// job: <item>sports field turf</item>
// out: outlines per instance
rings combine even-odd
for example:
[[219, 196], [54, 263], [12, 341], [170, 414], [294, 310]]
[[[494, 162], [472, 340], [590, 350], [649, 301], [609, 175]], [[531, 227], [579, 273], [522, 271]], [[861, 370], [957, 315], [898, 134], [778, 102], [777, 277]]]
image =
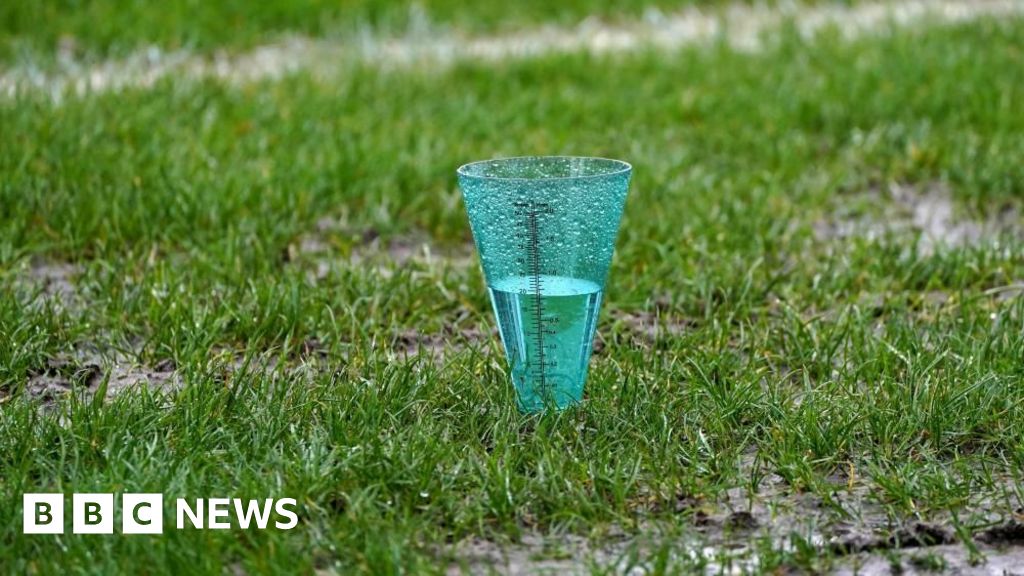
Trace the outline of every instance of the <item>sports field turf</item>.
[[[655, 573], [927, 569], [1024, 567], [1024, 233], [1024, 19], [1009, 17], [910, 27], [851, 40], [830, 29], [809, 40], [783, 24], [753, 53], [720, 44], [618, 54], [556, 54], [498, 61], [382, 66], [352, 58], [327, 75], [301, 71], [256, 82], [162, 79], [150, 86], [60, 98], [35, 90], [0, 96], [0, 568], [12, 573], [145, 571], [149, 573], [296, 572], [624, 571], [634, 564]], [[582, 154], [627, 159], [635, 167], [583, 405], [559, 414], [519, 415], [455, 178], [455, 167], [470, 160], [524, 154]], [[176, 497], [295, 497], [301, 522], [295, 530], [168, 530], [161, 536], [21, 535], [21, 495], [26, 492], [157, 492]], [[518, 25], [575, 21], [590, 10], [632, 19], [644, 8], [581, 4], [556, 18], [538, 4]], [[499, 28], [498, 14], [439, 9], [440, 18], [479, 34]], [[45, 53], [56, 36], [45, 30], [35, 40], [8, 17], [8, 32]], [[320, 20], [304, 13], [294, 22], [270, 14], [267, 21], [317, 35]], [[258, 24], [224, 42], [242, 50], [268, 31]], [[100, 26], [85, 42], [102, 54], [116, 43]], [[154, 39], [209, 49], [216, 37]], [[13, 48], [2, 66], [21, 66]]]
[[[206, 50], [233, 50], [296, 34], [308, 34], [331, 38], [343, 38], [364, 33], [428, 33], [432, 31], [481, 32], [510, 31], [529, 26], [557, 24], [574, 25], [587, 18], [609, 21], [627, 21], [642, 17], [653, 18], [685, 8], [713, 8], [729, 4], [726, 0], [566, 0], [551, 2], [544, 0], [520, 0], [512, 4], [482, 0], [267, 0], [259, 3], [242, 0], [165, 0], [157, 6], [144, 0], [11, 0], [0, 5], [0, 54], [12, 58], [29, 58], [61, 50], [82, 58], [127, 53], [134, 49], [155, 45], [163, 49], [190, 47]], [[776, 0], [760, 1], [760, 5], [780, 5]], [[853, 4], [855, 0], [842, 0], [839, 5]], [[752, 3], [742, 0], [737, 5]]]

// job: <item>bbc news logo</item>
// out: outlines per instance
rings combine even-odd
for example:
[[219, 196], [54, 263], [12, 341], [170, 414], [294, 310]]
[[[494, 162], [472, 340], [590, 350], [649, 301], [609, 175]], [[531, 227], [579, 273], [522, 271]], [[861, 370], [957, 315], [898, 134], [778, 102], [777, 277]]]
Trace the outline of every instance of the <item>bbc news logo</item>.
[[[293, 498], [246, 500], [235, 498], [200, 498], [193, 501], [179, 497], [175, 502], [175, 527], [180, 530], [185, 528], [210, 529], [253, 528], [266, 529], [271, 526], [283, 530], [291, 529], [298, 525], [297, 502]], [[164, 496], [157, 493], [123, 493], [120, 500], [121, 534], [161, 534], [164, 530]], [[74, 493], [71, 500], [72, 534], [113, 534], [115, 523], [115, 494], [103, 493]], [[28, 493], [23, 495], [23, 533], [28, 534], [63, 534], [65, 530], [65, 496], [60, 493]]]

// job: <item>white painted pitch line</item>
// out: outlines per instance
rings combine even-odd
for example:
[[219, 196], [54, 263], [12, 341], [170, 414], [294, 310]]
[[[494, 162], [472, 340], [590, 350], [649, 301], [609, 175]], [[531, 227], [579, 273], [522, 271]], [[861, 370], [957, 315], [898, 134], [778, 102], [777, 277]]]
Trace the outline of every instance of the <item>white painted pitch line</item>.
[[756, 51], [762, 48], [764, 39], [787, 24], [808, 38], [829, 27], [848, 39], [882, 32], [895, 27], [958, 23], [989, 16], [1002, 17], [1024, 15], [1024, 0], [908, 0], [864, 3], [852, 6], [787, 4], [780, 7], [737, 4], [714, 10], [691, 8], [668, 16], [649, 11], [642, 20], [612, 26], [588, 20], [573, 28], [543, 27], [508, 35], [468, 38], [453, 34], [421, 33], [401, 38], [377, 38], [369, 34], [346, 41], [328, 41], [296, 37], [231, 56], [203, 56], [187, 51], [163, 52], [153, 47], [128, 57], [85, 66], [68, 59], [58, 64], [56, 72], [45, 72], [34, 66], [21, 66], [0, 72], [0, 95], [12, 97], [20, 90], [46, 92], [58, 101], [68, 92], [79, 94], [148, 87], [169, 76], [183, 80], [214, 79], [231, 83], [245, 83], [276, 78], [299, 69], [323, 73], [339, 70], [346, 62], [359, 61], [384, 65], [445, 64], [465, 60], [494, 61], [573, 52], [611, 53], [653, 48], [666, 50], [721, 41], [739, 50]]

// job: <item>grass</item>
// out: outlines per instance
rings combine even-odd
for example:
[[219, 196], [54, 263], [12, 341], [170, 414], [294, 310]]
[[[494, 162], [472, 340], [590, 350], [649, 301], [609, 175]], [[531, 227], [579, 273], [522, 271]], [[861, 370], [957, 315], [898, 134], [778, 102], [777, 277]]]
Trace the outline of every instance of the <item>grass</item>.
[[531, 0], [517, 2], [514, 7], [486, 1], [462, 2], [450, 0], [302, 0], [296, 1], [278, 0], [256, 3], [234, 0], [207, 2], [195, 0], [173, 0], [161, 3], [158, 11], [147, 0], [11, 0], [0, 7], [0, 58], [12, 61], [53, 54], [60, 49], [85, 58], [119, 55], [154, 45], [164, 49], [195, 48], [204, 51], [245, 47], [267, 41], [268, 36], [291, 34], [336, 37], [354, 36], [369, 30], [386, 33], [451, 29], [477, 33], [511, 30], [540, 23], [574, 25], [588, 17], [615, 20], [640, 17], [652, 9], [668, 12], [690, 6], [709, 7], [725, 3], [721, 0], [574, 0], [558, 2]]
[[[1024, 23], [1007, 19], [849, 43], [825, 36], [807, 44], [787, 32], [763, 55], [739, 54], [722, 47], [621, 57], [555, 56], [501, 64], [461, 64], [447, 71], [352, 69], [327, 80], [300, 74], [246, 86], [164, 81], [150, 89], [68, 98], [58, 105], [28, 93], [0, 104], [0, 463], [0, 553], [7, 571], [48, 573], [76, 564], [84, 571], [220, 572], [228, 564], [250, 571], [443, 572], [453, 543], [472, 535], [507, 543], [526, 533], [568, 531], [599, 538], [614, 527], [650, 536], [655, 568], [671, 573], [706, 565], [715, 558], [691, 557], [696, 508], [717, 506], [727, 490], [778, 476], [790, 492], [814, 495], [836, 521], [849, 518], [836, 482], [862, 488], [894, 521], [957, 514], [968, 535], [982, 523], [972, 512], [983, 499], [998, 510], [1013, 510], [1024, 461], [1023, 304], [1000, 290], [1024, 277], [1021, 239], [928, 252], [908, 234], [819, 239], [813, 229], [839, 209], [895, 182], [923, 189], [947, 182], [963, 219], [1020, 207]], [[636, 169], [600, 328], [605, 348], [592, 362], [586, 405], [558, 415], [518, 415], [497, 341], [466, 335], [493, 322], [477, 265], [441, 257], [398, 264], [380, 253], [357, 265], [343, 258], [376, 233], [385, 241], [424, 234], [437, 251], [458, 251], [471, 240], [453, 173], [466, 160], [524, 153], [581, 153], [629, 159]], [[297, 497], [302, 523], [295, 531], [167, 531], [163, 537], [21, 536], [21, 493], [160, 491], [168, 497]], [[71, 394], [44, 411], [22, 388], [55, 361], [87, 348], [124, 351], [144, 366], [171, 360], [186, 385], [180, 392], [121, 394], [107, 404]], [[784, 567], [824, 571], [840, 560], [802, 537], [798, 526], [788, 543], [751, 539], [754, 573]], [[72, 262], [81, 267], [73, 279], [83, 306], [58, 306], [32, 286], [31, 267], [42, 262]], [[443, 334], [452, 331], [443, 359], [396, 354], [404, 334]], [[627, 315], [663, 318], [687, 327], [646, 338], [630, 329]], [[298, 249], [311, 234], [330, 248], [326, 256]], [[864, 207], [869, 216], [883, 220], [893, 207], [877, 202]], [[335, 226], [316, 234], [324, 217]]]

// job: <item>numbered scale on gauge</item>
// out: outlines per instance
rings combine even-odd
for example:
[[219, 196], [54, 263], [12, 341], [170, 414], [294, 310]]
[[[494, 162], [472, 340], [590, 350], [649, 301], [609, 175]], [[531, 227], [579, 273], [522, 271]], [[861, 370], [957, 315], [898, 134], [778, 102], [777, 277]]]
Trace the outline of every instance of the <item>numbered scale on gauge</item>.
[[523, 200], [513, 203], [515, 237], [509, 239], [517, 253], [516, 262], [519, 274], [494, 282], [490, 287], [503, 340], [512, 370], [513, 379], [520, 392], [520, 400], [524, 405], [558, 402], [560, 396], [578, 398], [585, 380], [596, 319], [602, 295], [600, 286], [590, 281], [556, 274], [559, 240], [558, 233], [547, 225], [559, 219], [551, 203]]

